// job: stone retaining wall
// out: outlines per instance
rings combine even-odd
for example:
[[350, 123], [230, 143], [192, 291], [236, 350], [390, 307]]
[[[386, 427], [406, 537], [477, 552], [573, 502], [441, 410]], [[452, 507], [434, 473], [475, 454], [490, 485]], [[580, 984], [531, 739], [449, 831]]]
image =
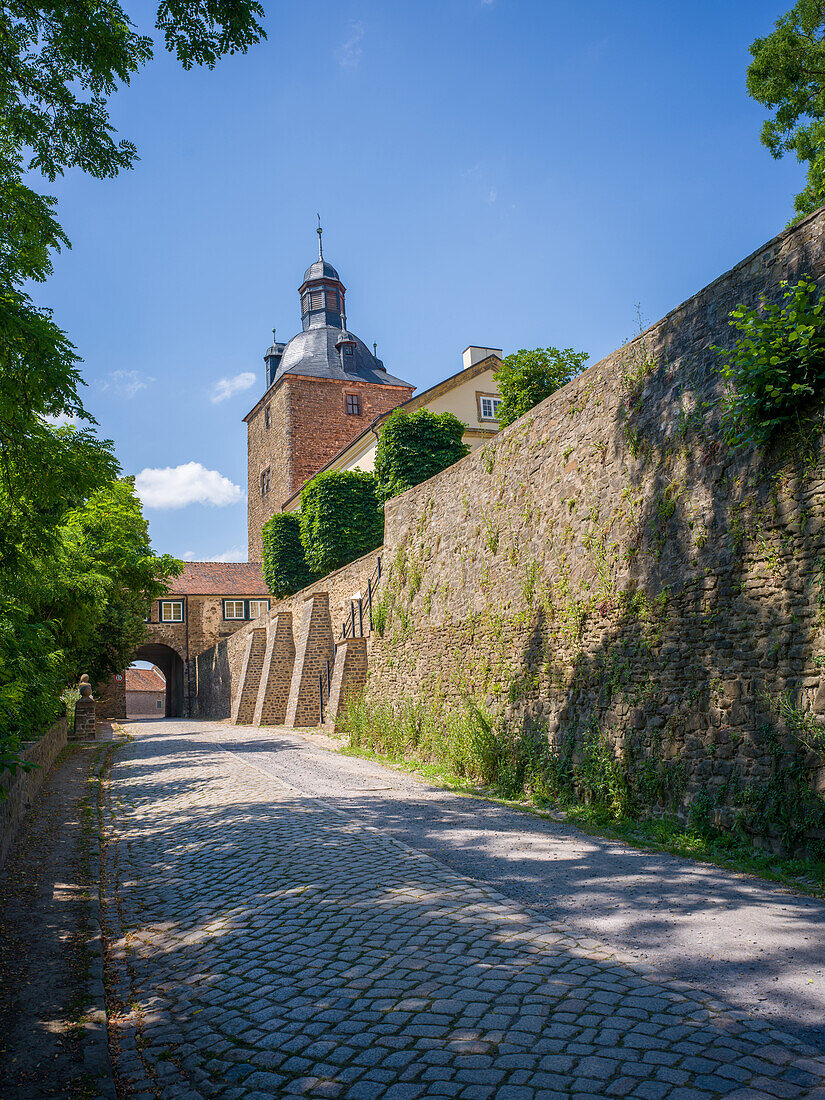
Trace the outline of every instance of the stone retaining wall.
[[360, 591], [365, 599], [367, 579], [375, 573], [378, 558], [384, 551], [379, 548], [286, 599], [273, 601], [269, 612], [244, 626], [230, 637], [198, 655], [193, 662], [195, 669], [195, 699], [192, 716], [211, 719], [230, 719], [241, 687], [243, 668], [248, 636], [253, 630], [269, 626], [274, 629], [276, 615], [287, 613], [292, 616], [292, 628], [296, 633], [300, 627], [305, 602], [316, 593], [328, 593], [333, 635], [336, 639], [341, 633], [341, 624], [353, 595]]
[[[739, 302], [754, 306], [761, 293], [777, 300], [783, 279], [795, 281], [804, 273], [825, 281], [825, 211], [776, 238], [623, 348], [598, 363], [460, 463], [386, 504], [383, 637], [372, 639], [368, 699], [400, 706], [411, 699], [457, 707], [469, 698], [527, 724], [582, 763], [605, 741], [626, 763], [638, 796], [661, 808], [708, 813], [724, 825], [743, 815], [758, 832], [760, 818], [771, 818], [770, 799], [794, 813], [817, 813], [807, 794], [821, 781], [817, 759], [803, 750], [765, 698], [787, 690], [804, 709], [825, 715], [825, 468], [820, 431], [801, 445], [765, 456], [729, 450], [719, 434], [719, 358], [712, 346], [734, 343], [727, 315]], [[790, 821], [773, 827], [772, 841], [797, 827]]]
[[13, 775], [6, 772], [0, 780], [3, 796], [0, 802], [0, 869], [4, 865], [21, 822], [38, 793], [56, 758], [67, 742], [67, 720], [63, 716], [37, 741], [26, 744], [21, 753], [22, 760], [39, 765], [30, 771], [24, 772], [19, 771]]

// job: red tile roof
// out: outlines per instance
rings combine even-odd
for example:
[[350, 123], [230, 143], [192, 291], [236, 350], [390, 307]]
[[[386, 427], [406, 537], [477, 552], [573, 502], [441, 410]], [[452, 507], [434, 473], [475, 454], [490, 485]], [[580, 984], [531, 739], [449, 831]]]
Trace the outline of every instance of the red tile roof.
[[168, 590], [169, 595], [268, 596], [269, 592], [263, 580], [260, 563], [251, 563], [187, 562], [181, 575], [171, 581]]
[[125, 686], [127, 691], [142, 691], [165, 692], [166, 682], [156, 669], [127, 668], [125, 674], [126, 681]]

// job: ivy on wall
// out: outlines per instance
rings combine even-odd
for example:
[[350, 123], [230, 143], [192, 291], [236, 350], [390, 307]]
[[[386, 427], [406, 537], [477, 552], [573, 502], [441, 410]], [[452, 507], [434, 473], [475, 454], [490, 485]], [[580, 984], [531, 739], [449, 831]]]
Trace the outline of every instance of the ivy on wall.
[[375, 468], [379, 494], [382, 500], [387, 500], [426, 480], [452, 465], [469, 453], [469, 447], [462, 441], [467, 425], [450, 412], [437, 414], [424, 407], [410, 414], [398, 409], [391, 414], [382, 428], [377, 445]]
[[[599, 404], [604, 377], [553, 407], [558, 417], [547, 437], [532, 440], [513, 430], [481, 451], [476, 495], [465, 491], [461, 527], [443, 571], [427, 566], [444, 534], [430, 525], [431, 496], [391, 560], [381, 589], [378, 658], [383, 663], [361, 713], [350, 716], [352, 746], [444, 764], [455, 774], [493, 785], [503, 793], [586, 806], [613, 819], [685, 821], [718, 844], [738, 842], [825, 859], [825, 802], [815, 788], [815, 773], [825, 759], [822, 729], [803, 711], [811, 700], [787, 696], [785, 712], [777, 714], [760, 693], [783, 673], [781, 648], [808, 642], [793, 614], [776, 622], [771, 649], [772, 591], [804, 591], [811, 545], [799, 541], [811, 521], [810, 462], [773, 454], [770, 470], [720, 446], [710, 357], [680, 360], [675, 414], [663, 419], [659, 403], [677, 376], [663, 349], [644, 337], [615, 357], [617, 406], [606, 433], [572, 427], [586, 401]], [[742, 704], [727, 697], [725, 615], [737, 622], [747, 609], [760, 623], [751, 640], [755, 665], [768, 670], [747, 680]], [[817, 370], [818, 299], [812, 284], [787, 291], [783, 305], [789, 325], [812, 330], [797, 340]], [[548, 449], [576, 467], [556, 471], [557, 496], [536, 495], [526, 471], [552, 459]], [[798, 404], [789, 423], [803, 421], [825, 389], [793, 390]], [[469, 586], [486, 601], [470, 613], [454, 599]], [[415, 636], [422, 612], [429, 619], [426, 645]], [[541, 528], [540, 547], [530, 534]]]
[[300, 533], [308, 567], [319, 577], [336, 570], [379, 547], [383, 540], [383, 514], [380, 507], [375, 476], [355, 469], [355, 471], [328, 471], [314, 477], [301, 492]]
[[262, 570], [264, 581], [273, 596], [280, 599], [291, 595], [310, 584], [316, 577], [307, 563], [304, 547], [301, 538], [299, 514], [279, 513], [270, 518], [262, 529]]
[[723, 360], [722, 375], [727, 387], [723, 408], [724, 423], [731, 443], [737, 446], [761, 446], [773, 440], [783, 428], [799, 426], [803, 417], [825, 396], [825, 302], [814, 282], [806, 276], [793, 285], [782, 281], [783, 297], [780, 303], [766, 301], [763, 296], [757, 309], [748, 309], [741, 304], [730, 313], [730, 324], [741, 334], [732, 348], [716, 348]]

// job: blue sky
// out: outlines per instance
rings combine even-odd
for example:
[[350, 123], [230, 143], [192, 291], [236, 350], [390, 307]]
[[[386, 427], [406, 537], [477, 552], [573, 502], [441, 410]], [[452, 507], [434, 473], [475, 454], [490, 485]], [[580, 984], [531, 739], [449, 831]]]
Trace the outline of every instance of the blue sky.
[[[141, 159], [134, 171], [101, 183], [73, 171], [51, 189], [74, 248], [57, 258], [54, 277], [34, 294], [53, 309], [84, 359], [88, 404], [128, 474], [144, 474], [148, 500], [177, 507], [146, 507], [155, 548], [189, 558], [243, 560], [246, 555], [246, 436], [242, 418], [264, 390], [263, 355], [275, 326], [284, 341], [301, 328], [297, 288], [316, 251], [315, 213], [322, 212], [326, 253], [347, 286], [349, 326], [370, 346], [375, 340], [389, 370], [423, 389], [458, 369], [467, 344], [513, 349], [552, 345], [586, 350], [594, 362], [634, 334], [636, 302], [651, 323], [783, 228], [804, 174], [794, 161], [774, 161], [758, 141], [763, 112], [744, 91], [749, 42], [770, 31], [791, 0], [695, 0], [690, 5], [608, 0], [321, 0], [299, 5], [266, 0], [268, 42], [209, 71], [184, 72], [164, 53], [111, 101], [115, 127], [138, 146]], [[141, 31], [152, 31], [152, 2], [125, 5]]]

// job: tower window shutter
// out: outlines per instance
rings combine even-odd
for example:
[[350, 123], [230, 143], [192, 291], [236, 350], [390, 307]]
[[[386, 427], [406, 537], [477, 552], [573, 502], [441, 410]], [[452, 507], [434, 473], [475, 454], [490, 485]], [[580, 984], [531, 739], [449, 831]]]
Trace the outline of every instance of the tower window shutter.
[[324, 308], [324, 295], [322, 290], [313, 290], [310, 295], [310, 310], [319, 310]]

